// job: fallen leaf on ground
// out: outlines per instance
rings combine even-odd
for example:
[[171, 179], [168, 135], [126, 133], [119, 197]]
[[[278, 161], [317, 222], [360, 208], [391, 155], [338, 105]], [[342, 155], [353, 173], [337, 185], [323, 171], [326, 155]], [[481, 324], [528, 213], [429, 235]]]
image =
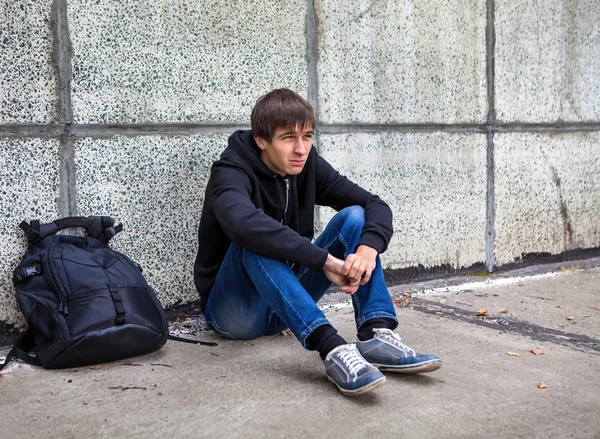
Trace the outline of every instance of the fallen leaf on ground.
[[482, 310], [478, 310], [476, 313], [477, 316], [487, 316], [488, 314], [488, 310], [484, 309], [480, 309]]
[[448, 296], [446, 295], [441, 295], [438, 297], [442, 298], [446, 298]]
[[488, 295], [487, 293], [483, 292], [478, 292], [480, 293], [475, 293], [475, 296], [480, 297], [484, 297]]
[[562, 266], [561, 271], [566, 273], [580, 270], [580, 268], [577, 264], [576, 266], [567, 267], [563, 267]]
[[513, 352], [508, 352], [506, 353], [510, 356], [519, 356], [520, 354]]
[[591, 306], [587, 308], [594, 310], [599, 311], [600, 311], [600, 307]]
[[411, 293], [407, 291], [405, 291], [404, 293], [403, 291], [403, 296], [406, 297], [412, 297]]
[[584, 315], [585, 318], [587, 318], [591, 317], [591, 315]]
[[185, 321], [190, 321], [193, 319], [191, 317], [187, 317], [186, 316]]
[[540, 355], [544, 354], [544, 351], [540, 349], [532, 349], [531, 352], [536, 355]]
[[401, 307], [405, 307], [409, 305], [410, 301], [409, 298], [405, 297], [400, 297], [396, 296], [392, 298], [392, 302], [396, 305]]
[[95, 365], [87, 367], [92, 370], [98, 370], [102, 368], [102, 366], [100, 365]]
[[493, 293], [493, 296], [497, 297], [498, 295], [499, 297], [499, 293]]
[[547, 388], [547, 384], [546, 386], [543, 382], [540, 381], [537, 386], [537, 387], [541, 389], [545, 389]]
[[500, 313], [504, 313], [505, 314], [509, 312], [508, 309], [504, 309], [499, 311]]
[[575, 318], [574, 316], [570, 316], [566, 317], [566, 319], [571, 321], [572, 320], [576, 319]]

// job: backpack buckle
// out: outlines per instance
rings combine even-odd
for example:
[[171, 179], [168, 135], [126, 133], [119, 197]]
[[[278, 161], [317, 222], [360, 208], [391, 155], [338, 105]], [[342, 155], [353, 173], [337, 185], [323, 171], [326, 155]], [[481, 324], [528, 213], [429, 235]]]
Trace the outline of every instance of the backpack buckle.
[[25, 277], [30, 277], [34, 275], [42, 273], [41, 272], [41, 266], [39, 265], [36, 265], [32, 266], [24, 267], [21, 271], [22, 276]]

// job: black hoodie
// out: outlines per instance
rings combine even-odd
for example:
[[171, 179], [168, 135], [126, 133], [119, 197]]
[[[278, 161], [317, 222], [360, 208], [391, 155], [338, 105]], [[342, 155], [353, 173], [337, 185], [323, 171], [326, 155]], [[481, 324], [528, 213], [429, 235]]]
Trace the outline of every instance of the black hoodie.
[[305, 265], [314, 270], [322, 270], [329, 253], [311, 243], [314, 233], [314, 205], [330, 206], [338, 211], [348, 206], [357, 205], [364, 207], [366, 220], [359, 243], [368, 245], [381, 253], [386, 250], [392, 235], [392, 213], [387, 204], [338, 173], [312, 147], [302, 172], [298, 175], [278, 176], [260, 160], [260, 150], [254, 141], [251, 130], [238, 130], [230, 136], [227, 148], [213, 165], [207, 186], [198, 234], [199, 248], [194, 267], [194, 279], [204, 308], [221, 264], [232, 241], [258, 254], [274, 259]]

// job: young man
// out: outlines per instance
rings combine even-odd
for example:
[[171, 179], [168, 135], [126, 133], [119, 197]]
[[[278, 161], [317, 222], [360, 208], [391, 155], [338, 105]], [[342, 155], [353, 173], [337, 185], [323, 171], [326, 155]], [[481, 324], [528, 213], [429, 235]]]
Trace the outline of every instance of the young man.
[[[385, 284], [379, 254], [385, 251], [392, 235], [392, 212], [384, 202], [339, 174], [312, 147], [315, 124], [314, 111], [308, 102], [288, 89], [276, 89], [259, 99], [251, 112], [251, 131], [236, 131], [229, 139], [228, 146], [212, 169], [206, 192], [199, 230], [199, 250], [195, 263], [195, 281], [209, 328], [222, 336], [238, 340], [247, 340], [278, 333], [288, 327], [307, 350], [317, 350], [325, 364], [327, 377], [345, 394], [360, 394], [380, 386], [386, 381], [380, 370], [409, 373], [434, 371], [442, 365], [437, 356], [420, 354], [401, 343], [400, 337], [393, 332], [398, 324], [393, 304]], [[333, 282], [352, 297], [359, 340], [350, 344], [340, 336], [316, 304]], [[330, 206], [339, 212], [314, 243], [314, 205]]]

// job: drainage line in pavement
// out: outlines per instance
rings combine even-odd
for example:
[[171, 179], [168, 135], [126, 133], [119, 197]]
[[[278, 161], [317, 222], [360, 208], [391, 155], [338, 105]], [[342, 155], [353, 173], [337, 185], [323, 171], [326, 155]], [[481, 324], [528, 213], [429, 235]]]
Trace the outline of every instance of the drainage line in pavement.
[[593, 339], [585, 335], [575, 334], [540, 326], [527, 322], [514, 319], [497, 316], [477, 316], [475, 312], [447, 305], [427, 301], [422, 299], [412, 298], [408, 305], [415, 310], [429, 314], [433, 314], [490, 328], [503, 331], [526, 336], [538, 341], [549, 342], [589, 352], [591, 351], [600, 352], [600, 340]]

